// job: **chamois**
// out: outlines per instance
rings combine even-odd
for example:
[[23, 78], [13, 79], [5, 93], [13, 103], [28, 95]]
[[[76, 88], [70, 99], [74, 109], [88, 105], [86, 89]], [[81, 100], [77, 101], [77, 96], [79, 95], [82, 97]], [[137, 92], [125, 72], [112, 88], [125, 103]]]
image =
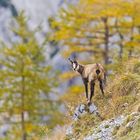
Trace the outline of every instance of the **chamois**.
[[[105, 80], [105, 71], [102, 65], [98, 63], [92, 64], [83, 65], [79, 64], [75, 59], [74, 61], [69, 58], [67, 59], [71, 62], [72, 68], [73, 70], [78, 72], [81, 76], [85, 87], [86, 97], [88, 105], [92, 104], [91, 103], [92, 96], [94, 95], [94, 89], [96, 80], [97, 81], [99, 81], [100, 90], [101, 90], [103, 97], [104, 95], [104, 88], [103, 90], [104, 85], [103, 87]], [[90, 98], [88, 98], [88, 83], [90, 86]]]

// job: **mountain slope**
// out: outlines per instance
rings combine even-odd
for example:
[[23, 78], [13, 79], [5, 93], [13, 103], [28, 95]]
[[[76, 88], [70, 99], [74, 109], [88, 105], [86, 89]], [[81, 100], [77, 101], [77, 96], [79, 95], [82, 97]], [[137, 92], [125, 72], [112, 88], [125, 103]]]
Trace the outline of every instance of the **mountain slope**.
[[[104, 98], [99, 94], [101, 93], [96, 93], [95, 98], [94, 96], [93, 102], [96, 106], [98, 109], [99, 114], [100, 114], [103, 119], [103, 120], [97, 115], [92, 113], [85, 109], [82, 113], [77, 113], [78, 119], [72, 121], [72, 125], [70, 125], [69, 129], [67, 129], [71, 131], [68, 131], [65, 139], [69, 140], [73, 139], [84, 140], [138, 140], [140, 137], [140, 74], [140, 60], [138, 59], [133, 59], [126, 62], [121, 65], [120, 64], [121, 70], [116, 73], [112, 77], [108, 82], [108, 86], [106, 87], [106, 91], [105, 98]], [[80, 109], [79, 107], [78, 112]]]

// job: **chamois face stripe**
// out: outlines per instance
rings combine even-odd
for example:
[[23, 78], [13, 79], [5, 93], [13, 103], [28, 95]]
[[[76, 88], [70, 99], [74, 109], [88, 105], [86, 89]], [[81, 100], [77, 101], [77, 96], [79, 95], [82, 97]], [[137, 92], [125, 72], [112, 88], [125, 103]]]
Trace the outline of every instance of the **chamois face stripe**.
[[77, 67], [75, 63], [73, 63], [73, 69], [77, 69], [75, 68]]
[[74, 62], [72, 66], [74, 71], [77, 71], [79, 68], [79, 66], [77, 62]]

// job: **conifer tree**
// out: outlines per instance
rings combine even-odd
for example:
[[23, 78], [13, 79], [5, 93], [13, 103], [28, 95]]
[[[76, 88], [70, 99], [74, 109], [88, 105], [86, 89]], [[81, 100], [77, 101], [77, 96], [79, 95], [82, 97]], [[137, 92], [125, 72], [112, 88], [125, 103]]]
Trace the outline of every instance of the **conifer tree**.
[[[56, 40], [60, 46], [60, 50], [63, 56], [67, 58], [76, 53], [79, 58], [81, 63], [104, 63], [107, 71], [116, 67], [116, 60], [119, 64], [121, 58], [122, 61], [127, 59], [133, 56], [139, 56], [140, 46], [139, 48], [140, 36], [139, 38], [140, 32], [140, 11], [139, 13], [140, 5], [140, 1], [138, 0], [127, 1], [121, 0], [103, 0], [105, 1], [99, 0], [80, 0], [77, 5], [71, 5], [66, 8], [62, 8], [59, 12], [57, 16], [52, 19], [50, 24], [53, 32], [49, 40]], [[76, 75], [69, 71], [61, 75], [61, 78], [63, 78], [62, 82], [65, 80], [69, 80], [75, 78]], [[77, 86], [73, 86], [67, 91], [74, 89], [78, 94], [80, 91], [78, 85]]]
[[[49, 94], [57, 85], [56, 81], [52, 79], [54, 79], [55, 74], [52, 73], [52, 68], [46, 63], [45, 58], [45, 50], [44, 46], [38, 44], [37, 40], [35, 36], [36, 31], [32, 31], [28, 28], [26, 19], [22, 12], [16, 19], [16, 27], [12, 31], [18, 36], [19, 41], [11, 44], [11, 46], [8, 46], [3, 43], [1, 46], [0, 59], [0, 63], [1, 67], [0, 72], [0, 100], [4, 102], [0, 110], [4, 113], [9, 115], [10, 119], [10, 123], [12, 123], [13, 129], [8, 131], [12, 132], [9, 134], [9, 138], [12, 139], [11, 136], [12, 135], [14, 139], [18, 139], [22, 136], [22, 140], [27, 140], [28, 137], [32, 137], [36, 135], [40, 130], [40, 124], [42, 124], [46, 127], [53, 127], [58, 121], [60, 112], [58, 110], [58, 103], [53, 101], [49, 96]], [[17, 122], [13, 122], [12, 119], [16, 118], [16, 117], [20, 118], [15, 121]], [[42, 118], [48, 118], [46, 121]]]

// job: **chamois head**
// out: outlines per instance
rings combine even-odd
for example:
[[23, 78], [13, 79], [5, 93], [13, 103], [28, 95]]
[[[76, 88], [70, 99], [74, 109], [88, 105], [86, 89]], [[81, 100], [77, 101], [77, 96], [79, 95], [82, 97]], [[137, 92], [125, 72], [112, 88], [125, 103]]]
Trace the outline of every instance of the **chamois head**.
[[76, 71], [79, 69], [79, 65], [77, 61], [75, 59], [74, 61], [69, 58], [68, 59], [71, 63], [72, 68], [75, 72]]

